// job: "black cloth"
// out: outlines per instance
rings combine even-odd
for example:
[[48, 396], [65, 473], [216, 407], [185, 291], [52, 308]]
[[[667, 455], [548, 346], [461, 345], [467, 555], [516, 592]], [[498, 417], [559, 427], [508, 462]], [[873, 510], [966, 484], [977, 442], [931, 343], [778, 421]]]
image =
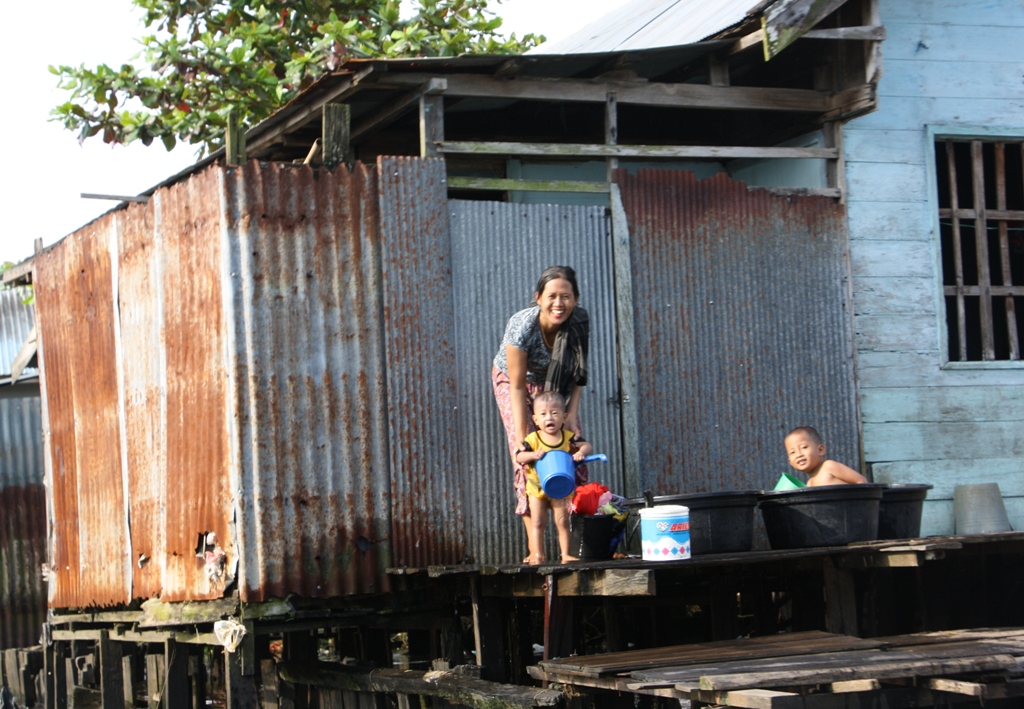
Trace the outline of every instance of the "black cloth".
[[585, 386], [587, 382], [587, 372], [586, 363], [589, 351], [589, 316], [585, 309], [576, 306], [569, 319], [558, 331], [551, 353], [551, 361], [547, 371], [544, 387], [544, 391], [557, 391], [568, 400], [575, 386]]

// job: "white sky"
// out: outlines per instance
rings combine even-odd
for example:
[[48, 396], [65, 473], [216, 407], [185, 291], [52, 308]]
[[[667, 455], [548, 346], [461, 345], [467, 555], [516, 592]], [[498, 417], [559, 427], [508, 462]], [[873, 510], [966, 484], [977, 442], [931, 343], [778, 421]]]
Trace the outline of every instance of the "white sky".
[[[115, 202], [80, 199], [80, 192], [134, 196], [194, 162], [194, 147], [185, 145], [168, 154], [158, 141], [151, 146], [109, 147], [97, 136], [79, 146], [75, 135], [48, 120], [50, 109], [66, 100], [66, 93], [56, 90], [56, 77], [48, 72], [47, 66], [107, 63], [115, 68], [138, 52], [136, 40], [143, 32], [130, 0], [56, 0], [47, 4], [44, 18], [33, 3], [9, 3], [4, 15], [8, 28], [29, 28], [24, 32], [10, 32], [7, 40], [0, 44], [0, 65], [7, 67], [4, 107], [0, 114], [0, 131], [4, 137], [6, 157], [0, 182], [0, 261], [20, 261], [33, 253], [33, 241], [40, 237], [47, 246], [115, 206]], [[562, 38], [629, 0], [505, 0], [500, 6], [492, 0], [491, 6], [505, 19], [504, 33], [543, 33], [551, 40]], [[45, 34], [30, 30], [45, 26]]]

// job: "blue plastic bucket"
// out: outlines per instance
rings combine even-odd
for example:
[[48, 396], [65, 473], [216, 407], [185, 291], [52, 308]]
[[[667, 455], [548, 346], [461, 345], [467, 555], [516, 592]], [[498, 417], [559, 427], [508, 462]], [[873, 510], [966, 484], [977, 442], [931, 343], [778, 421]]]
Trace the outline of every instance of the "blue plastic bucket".
[[660, 561], [690, 559], [691, 553], [689, 518], [689, 508], [678, 505], [662, 505], [655, 507], [640, 509], [641, 523], [642, 555], [643, 560]]
[[553, 499], [562, 499], [573, 493], [576, 486], [575, 462], [569, 453], [562, 451], [548, 451], [543, 457], [535, 463], [535, 468], [543, 490], [546, 495]]

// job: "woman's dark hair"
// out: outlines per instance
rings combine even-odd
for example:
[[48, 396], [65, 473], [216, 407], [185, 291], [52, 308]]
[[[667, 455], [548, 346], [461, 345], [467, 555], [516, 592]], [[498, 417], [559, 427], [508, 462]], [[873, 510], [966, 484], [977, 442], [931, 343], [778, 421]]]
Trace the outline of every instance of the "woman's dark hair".
[[544, 270], [539, 279], [535, 293], [539, 295], [543, 293], [548, 282], [557, 279], [564, 279], [571, 283], [573, 293], [575, 298], [579, 299], [579, 291], [575, 272], [573, 268], [569, 266], [552, 266]]

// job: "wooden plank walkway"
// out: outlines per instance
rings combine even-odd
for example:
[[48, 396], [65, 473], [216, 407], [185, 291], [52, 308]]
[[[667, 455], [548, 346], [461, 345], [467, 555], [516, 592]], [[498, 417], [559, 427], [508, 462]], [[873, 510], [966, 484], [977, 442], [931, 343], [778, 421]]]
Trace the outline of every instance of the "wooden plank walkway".
[[687, 699], [699, 706], [704, 703], [763, 709], [809, 709], [846, 705], [855, 698], [890, 701], [890, 706], [927, 706], [943, 701], [1024, 696], [1024, 629], [974, 629], [863, 639], [820, 632], [800, 633], [549, 660], [530, 670], [533, 677], [571, 685]]

